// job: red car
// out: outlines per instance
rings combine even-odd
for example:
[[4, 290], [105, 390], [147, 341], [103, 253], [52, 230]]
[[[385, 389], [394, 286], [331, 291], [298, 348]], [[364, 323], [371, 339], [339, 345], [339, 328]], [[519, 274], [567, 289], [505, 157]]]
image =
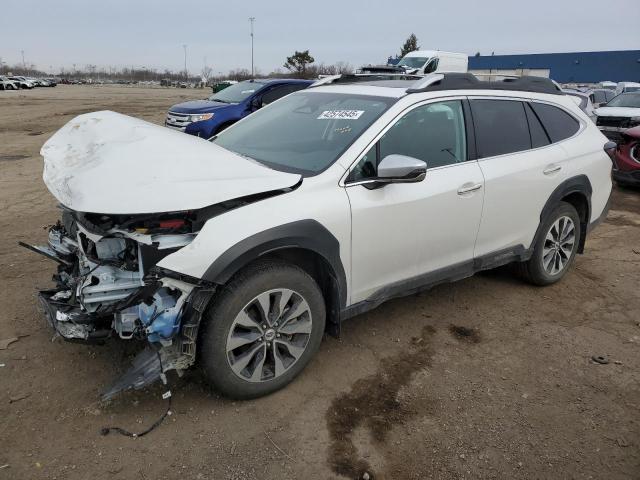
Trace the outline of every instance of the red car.
[[615, 151], [614, 160], [613, 178], [619, 185], [626, 186], [640, 186], [640, 126], [624, 131]]

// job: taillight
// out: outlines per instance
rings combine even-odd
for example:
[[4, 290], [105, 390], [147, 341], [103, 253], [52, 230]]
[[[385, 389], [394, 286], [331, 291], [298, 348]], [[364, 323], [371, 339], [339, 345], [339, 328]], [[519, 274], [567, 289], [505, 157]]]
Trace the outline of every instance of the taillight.
[[173, 219], [169, 220], [161, 220], [159, 223], [159, 227], [162, 228], [179, 228], [185, 226], [186, 222], [184, 220], [180, 219]]
[[615, 170], [619, 169], [618, 168], [615, 156], [617, 148], [618, 147], [616, 143], [612, 141], [609, 141], [604, 144], [603, 148], [604, 150], [610, 158], [613, 164]]

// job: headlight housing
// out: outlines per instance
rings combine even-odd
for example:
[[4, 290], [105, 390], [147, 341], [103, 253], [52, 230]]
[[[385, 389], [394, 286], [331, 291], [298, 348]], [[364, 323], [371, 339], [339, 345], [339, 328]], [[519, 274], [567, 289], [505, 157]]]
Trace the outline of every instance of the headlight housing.
[[630, 124], [635, 125], [640, 124], [640, 116], [635, 116], [637, 117], [631, 117], [629, 120]]
[[190, 121], [193, 122], [203, 121], [211, 119], [214, 115], [213, 113], [205, 113], [203, 114], [198, 114], [190, 115]]

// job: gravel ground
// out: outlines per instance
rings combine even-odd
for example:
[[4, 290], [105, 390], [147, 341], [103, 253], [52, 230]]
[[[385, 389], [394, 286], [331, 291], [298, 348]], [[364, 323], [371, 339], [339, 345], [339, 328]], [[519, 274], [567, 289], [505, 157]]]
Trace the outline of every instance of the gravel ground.
[[[100, 390], [126, 368], [139, 346], [115, 341], [103, 346], [86, 346], [55, 341], [36, 307], [36, 289], [49, 287], [53, 263], [16, 246], [18, 241], [44, 242], [47, 226], [58, 218], [57, 203], [42, 184], [39, 148], [52, 133], [77, 114], [105, 108], [161, 123], [168, 107], [182, 100], [204, 97], [205, 91], [95, 86], [62, 86], [23, 92], [0, 92], [0, 340], [18, 336], [18, 340], [0, 351], [0, 479], [333, 479], [370, 477], [378, 479], [547, 478], [640, 479], [640, 190], [616, 190], [608, 219], [588, 239], [586, 250], [563, 281], [548, 288], [534, 288], [515, 278], [507, 267], [389, 303], [345, 323], [341, 339], [326, 338], [316, 359], [291, 386], [266, 398], [238, 403], [221, 398], [207, 387], [197, 370], [172, 381], [173, 415], [145, 438], [132, 439], [115, 434], [100, 436], [100, 429], [111, 424], [142, 431], [167, 409], [159, 388], [128, 394], [105, 406], [97, 401]], [[590, 360], [593, 355], [607, 356], [609, 363], [601, 365]]]

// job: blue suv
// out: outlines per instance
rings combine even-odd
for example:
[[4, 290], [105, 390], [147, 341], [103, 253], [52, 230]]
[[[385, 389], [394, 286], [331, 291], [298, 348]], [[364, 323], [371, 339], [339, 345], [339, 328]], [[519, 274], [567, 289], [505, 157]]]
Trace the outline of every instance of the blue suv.
[[260, 108], [293, 92], [307, 88], [314, 81], [293, 79], [254, 79], [234, 84], [214, 94], [206, 100], [189, 101], [172, 106], [167, 115], [165, 122], [165, 126], [207, 139], [215, 135], [225, 128]]

